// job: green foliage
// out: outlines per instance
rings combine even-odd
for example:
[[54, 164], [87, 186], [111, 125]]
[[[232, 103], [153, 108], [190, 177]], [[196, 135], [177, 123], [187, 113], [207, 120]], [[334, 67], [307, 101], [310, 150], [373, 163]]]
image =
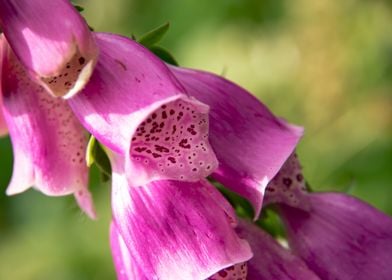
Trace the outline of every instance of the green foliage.
[[274, 208], [271, 206], [264, 208], [261, 214], [259, 219], [256, 222], [256, 224], [275, 237], [282, 237], [284, 238], [286, 236], [282, 221]]
[[78, 10], [79, 13], [80, 11], [80, 13], [84, 11], [84, 8], [81, 6], [74, 4], [73, 5], [76, 10]]
[[[166, 34], [169, 29], [170, 25], [169, 21], [168, 23], [163, 24], [152, 30], [143, 35], [142, 36], [138, 41], [137, 39], [138, 42], [146, 47], [162, 60], [167, 63], [177, 66], [178, 66], [178, 64], [173, 55], [166, 49], [162, 47], [157, 45], [163, 38]], [[132, 39], [136, 40], [136, 36], [132, 34]]]
[[230, 203], [236, 211], [236, 213], [238, 216], [243, 218], [252, 220], [254, 216], [254, 212], [252, 207], [250, 203], [247, 200], [235, 193], [226, 188], [218, 182], [212, 181], [212, 182], [225, 197]]
[[169, 22], [166, 23], [148, 32], [141, 37], [138, 41], [141, 44], [148, 48], [149, 48], [155, 45], [160, 42], [167, 32], [169, 30], [170, 24]]
[[86, 162], [88, 167], [90, 167], [94, 164], [97, 166], [101, 173], [101, 178], [102, 176], [103, 181], [108, 181], [111, 177], [111, 166], [110, 161], [104, 149], [101, 144], [97, 141], [95, 137], [91, 136], [90, 137], [86, 152]]
[[167, 63], [177, 66], [179, 65], [172, 54], [169, 51], [162, 47], [158, 46], [153, 46], [149, 48], [151, 51], [161, 59]]

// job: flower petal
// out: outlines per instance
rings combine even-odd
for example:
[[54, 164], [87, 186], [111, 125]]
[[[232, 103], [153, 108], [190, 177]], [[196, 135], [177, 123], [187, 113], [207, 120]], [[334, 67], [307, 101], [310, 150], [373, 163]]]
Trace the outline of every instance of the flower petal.
[[310, 212], [284, 205], [281, 206], [281, 213], [288, 229], [288, 237], [293, 251], [305, 261], [309, 267], [324, 279], [353, 279], [357, 280], [374, 279], [392, 279], [392, 218], [356, 198], [344, 194], [334, 193], [312, 193], [307, 195], [311, 208]]
[[301, 166], [296, 153], [294, 152], [286, 161], [282, 167], [273, 179], [267, 186], [266, 193], [264, 198], [263, 205], [266, 206], [272, 203], [279, 203], [291, 206], [296, 208], [300, 208], [304, 210], [309, 210], [310, 207], [309, 202], [306, 196], [307, 194], [307, 189], [306, 182], [303, 175]]
[[[1, 89], [0, 87], [0, 137], [6, 135], [8, 133], [8, 129], [6, 124], [4, 118], [2, 110], [3, 105]], [[1, 72], [0, 74], [1, 76]]]
[[236, 85], [218, 76], [205, 72], [171, 67], [172, 71], [191, 96], [210, 106], [210, 141], [219, 162], [219, 167], [211, 176], [246, 198], [253, 204], [257, 217], [261, 209], [263, 194], [268, 183], [275, 175], [294, 149], [302, 134], [302, 128], [292, 126], [274, 116], [267, 108], [248, 92]]
[[243, 220], [240, 220], [239, 225], [236, 231], [240, 237], [246, 239], [249, 243], [255, 256], [248, 261], [248, 279], [266, 280], [275, 279], [283, 280], [298, 279], [315, 280], [320, 279], [315, 273], [311, 271], [303, 261], [288, 250], [283, 247], [271, 236], [255, 225]]
[[140, 269], [135, 262], [132, 261], [132, 257], [128, 248], [115, 223], [112, 221], [110, 228], [110, 240], [111, 250], [116, 271], [117, 275], [117, 280], [130, 280], [132, 279], [145, 280], [152, 279], [145, 275], [143, 269]]
[[232, 279], [239, 280], [244, 280], [248, 279], [247, 277], [248, 273], [248, 269], [247, 262], [245, 262], [241, 263], [235, 264], [229, 267], [227, 267], [221, 270], [208, 278], [207, 280], [228, 280]]
[[[129, 258], [134, 269], [124, 269], [133, 274], [129, 279], [142, 279], [146, 275], [151, 279], [205, 279], [224, 268], [247, 260], [253, 256], [246, 241], [239, 239], [234, 231], [233, 214], [232, 210], [227, 213], [227, 202], [214, 187], [205, 182], [194, 183], [174, 181], [156, 181], [145, 186], [129, 188], [126, 177], [123, 173], [123, 161], [118, 160], [112, 164], [114, 172], [112, 176], [113, 183], [112, 194], [113, 219], [128, 249], [128, 253], [122, 254]], [[142, 273], [142, 275], [135, 275], [135, 273]]]
[[[1, 85], [0, 83], [0, 137], [5, 135], [8, 133], [8, 129], [3, 115], [3, 101]], [[0, 34], [0, 79], [2, 76], [2, 47], [4, 43], [3, 42], [4, 38], [2, 34]]]
[[68, 0], [0, 0], [0, 26], [4, 33], [14, 52], [33, 77], [39, 81], [51, 93], [56, 96], [71, 96], [80, 90], [88, 80], [92, 72], [97, 56], [97, 49], [93, 38], [85, 21]]
[[8, 195], [16, 194], [24, 191], [33, 185], [46, 195], [57, 196], [75, 193], [79, 197], [78, 201], [83, 202], [81, 206], [88, 214], [93, 215], [92, 203], [87, 203], [88, 197], [87, 192], [88, 170], [84, 160], [84, 155], [87, 144], [85, 132], [64, 100], [53, 98], [45, 93], [43, 88], [37, 85], [26, 75], [26, 71], [18, 61], [7, 44], [3, 44], [3, 73], [2, 82], [4, 115], [8, 126], [14, 153], [14, 165], [12, 178], [7, 190]]
[[73, 98], [69, 99], [69, 103], [85, 127], [100, 141], [114, 151], [126, 157], [127, 174], [133, 186], [142, 185], [154, 180], [165, 179], [171, 179], [189, 181], [196, 181], [209, 175], [217, 167], [217, 161], [208, 141], [208, 106], [201, 103], [183, 94], [184, 90], [178, 83], [164, 64], [145, 48], [129, 39], [109, 34], [96, 34], [96, 40], [100, 48], [100, 57], [95, 71], [90, 82], [83, 91]]

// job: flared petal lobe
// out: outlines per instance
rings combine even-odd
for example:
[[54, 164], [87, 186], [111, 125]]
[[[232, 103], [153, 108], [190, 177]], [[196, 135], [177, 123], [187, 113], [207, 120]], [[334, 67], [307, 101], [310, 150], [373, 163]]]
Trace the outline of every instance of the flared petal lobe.
[[294, 253], [301, 257], [313, 271], [317, 273], [322, 279], [334, 279], [361, 280], [372, 279], [385, 280], [392, 279], [392, 218], [384, 214], [376, 209], [357, 199], [341, 193], [312, 193], [307, 196], [312, 210], [308, 211], [281, 204], [281, 213], [287, 227], [290, 245]]
[[98, 52], [92, 35], [86, 22], [68, 0], [0, 0], [0, 26], [13, 50], [19, 59], [32, 77], [41, 83], [44, 88], [54, 95], [68, 97], [78, 92], [87, 82], [92, 72], [97, 58]]
[[320, 280], [320, 278], [312, 271], [308, 268], [304, 261], [279, 244], [274, 238], [255, 225], [243, 220], [240, 220], [238, 228], [236, 230], [240, 237], [246, 239], [249, 243], [252, 249], [254, 255], [253, 258], [248, 261], [248, 279], [267, 280], [275, 279], [284, 280], [298, 279], [315, 280]]
[[132, 40], [111, 34], [103, 34], [98, 33], [95, 37], [100, 50], [99, 61], [90, 82], [83, 91], [69, 100], [69, 104], [87, 129], [100, 141], [112, 150], [124, 156], [126, 160], [127, 175], [132, 186], [144, 185], [151, 181], [163, 179], [169, 179], [185, 181], [196, 181], [209, 175], [217, 167], [217, 161], [208, 141], [208, 107], [194, 99], [184, 94], [184, 89], [175, 79], [165, 65], [149, 51]]
[[112, 202], [114, 222], [129, 251], [121, 254], [129, 258], [133, 269], [126, 268], [122, 270], [132, 274], [127, 279], [159, 279], [177, 279], [181, 280], [194, 279], [205, 279], [224, 268], [239, 263], [247, 261], [252, 255], [248, 244], [236, 235], [234, 228], [236, 222], [233, 210], [217, 190], [206, 182], [195, 183], [174, 181], [158, 181], [135, 188], [129, 188], [121, 163], [118, 159], [112, 164], [114, 172], [112, 176]]
[[293, 150], [302, 135], [302, 128], [290, 125], [274, 116], [269, 110], [254, 97], [245, 90], [221, 77], [209, 73], [172, 67], [171, 70], [190, 95], [210, 106], [210, 142], [219, 162], [219, 167], [211, 176], [217, 180], [249, 200], [253, 204], [257, 217], [261, 209], [263, 194], [268, 182], [274, 177]]
[[302, 172], [302, 168], [299, 161], [296, 153], [294, 152], [286, 161], [282, 167], [276, 175], [267, 186], [265, 197], [263, 203], [264, 207], [272, 203], [279, 203], [306, 210], [310, 209], [309, 201], [307, 197], [306, 198], [308, 192], [305, 179]]
[[26, 72], [7, 45], [3, 43], [3, 72], [1, 84], [3, 95], [3, 110], [13, 147], [14, 159], [13, 175], [7, 190], [8, 195], [20, 193], [33, 186], [45, 194], [52, 196], [66, 195], [74, 193], [84, 211], [93, 217], [94, 213], [90, 195], [87, 189], [88, 173], [84, 158], [87, 141], [84, 129], [79, 123], [64, 100], [53, 98], [45, 93], [43, 88], [34, 83], [26, 74]]

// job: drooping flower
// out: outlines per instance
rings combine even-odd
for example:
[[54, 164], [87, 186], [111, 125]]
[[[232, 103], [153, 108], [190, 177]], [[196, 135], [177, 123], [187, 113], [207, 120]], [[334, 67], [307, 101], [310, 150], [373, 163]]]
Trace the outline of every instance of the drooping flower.
[[56, 196], [73, 194], [81, 207], [91, 218], [95, 217], [95, 212], [87, 186], [88, 182], [88, 170], [84, 161], [84, 157], [87, 140], [86, 132], [76, 119], [65, 101], [49, 95], [68, 97], [73, 95], [84, 86], [92, 72], [98, 53], [93, 37], [87, 25], [80, 15], [72, 6], [70, 2], [65, 0], [45, 1], [40, 0], [24, 1], [0, 0], [0, 26], [4, 34], [0, 34], [1, 51], [0, 56], [1, 97], [2, 101], [0, 110], [4, 116], [5, 123], [8, 128], [13, 147], [14, 159], [13, 174], [6, 193], [12, 195], [22, 192], [32, 186], [47, 195]]
[[84, 87], [92, 73], [98, 54], [98, 50], [88, 26], [84, 20], [68, 0], [0, 0], [0, 27], [16, 55], [30, 76], [54, 96], [70, 97]]
[[44, 88], [30, 79], [24, 68], [15, 56], [3, 36], [0, 37], [2, 64], [2, 83], [3, 103], [2, 108], [12, 142], [14, 160], [13, 175], [7, 190], [8, 195], [20, 193], [33, 186], [47, 195], [56, 196], [74, 194], [81, 208], [91, 217], [95, 216], [90, 194], [87, 189], [88, 177], [88, 172], [84, 157], [87, 141], [86, 132], [74, 116], [68, 105], [64, 100], [52, 97], [45, 92]]
[[129, 39], [111, 34], [96, 33], [96, 40], [100, 50], [100, 55], [95, 72], [86, 88], [76, 96], [68, 100], [73, 110], [87, 129], [102, 143], [125, 158], [125, 165], [130, 184], [134, 186], [144, 185], [155, 180], [168, 179], [186, 181], [197, 181], [208, 176], [217, 165], [217, 161], [208, 141], [208, 107], [185, 93], [185, 91], [162, 62], [144, 47]]
[[342, 193], [308, 193], [300, 165], [296, 156], [292, 155], [268, 187], [265, 202], [267, 204], [274, 203], [278, 205], [279, 212], [286, 226], [289, 244], [292, 251], [304, 260], [308, 267], [323, 279], [392, 279], [392, 270], [390, 264], [392, 260], [392, 218], [358, 199]]
[[222, 195], [211, 185], [207, 181], [193, 182], [185, 182], [169, 180], [155, 181], [144, 186], [136, 187], [129, 186], [125, 173], [123, 158], [117, 156], [112, 162], [113, 173], [112, 178], [112, 196], [113, 222], [111, 230], [111, 243], [118, 279], [205, 279], [224, 268], [247, 261], [253, 256], [247, 242], [239, 238], [234, 230], [236, 223], [234, 211]]

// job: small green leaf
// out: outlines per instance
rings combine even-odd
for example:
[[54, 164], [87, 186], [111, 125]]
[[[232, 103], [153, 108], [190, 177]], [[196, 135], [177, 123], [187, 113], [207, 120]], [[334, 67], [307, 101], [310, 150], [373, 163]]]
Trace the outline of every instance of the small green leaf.
[[268, 207], [263, 209], [259, 219], [257, 220], [256, 224], [260, 227], [262, 228], [270, 234], [275, 237], [284, 237], [286, 236], [283, 224], [279, 216], [276, 212], [273, 207], [268, 206]]
[[79, 12], [83, 12], [84, 10], [85, 9], [81, 6], [76, 4], [73, 4], [74, 8]]
[[104, 175], [106, 175], [108, 179], [109, 178], [111, 177], [111, 166], [110, 161], [106, 153], [102, 147], [101, 144], [98, 144], [95, 156], [95, 163]]
[[162, 60], [166, 62], [175, 66], [177, 66], [179, 65], [173, 56], [165, 49], [159, 46], [153, 46], [148, 48]]
[[170, 26], [170, 23], [168, 22], [148, 32], [139, 39], [138, 42], [148, 48], [156, 44], [161, 40], [168, 30]]
[[86, 159], [86, 163], [88, 167], [91, 167], [94, 162], [94, 157], [96, 146], [96, 141], [95, 137], [91, 136], [88, 142], [85, 159]]
[[96, 137], [91, 136], [88, 143], [86, 151], [86, 162], [88, 167], [91, 167], [92, 164], [95, 164], [98, 168], [100, 170], [103, 181], [106, 181], [110, 179], [111, 175], [111, 168], [110, 161], [104, 149], [101, 145], [95, 138]]

